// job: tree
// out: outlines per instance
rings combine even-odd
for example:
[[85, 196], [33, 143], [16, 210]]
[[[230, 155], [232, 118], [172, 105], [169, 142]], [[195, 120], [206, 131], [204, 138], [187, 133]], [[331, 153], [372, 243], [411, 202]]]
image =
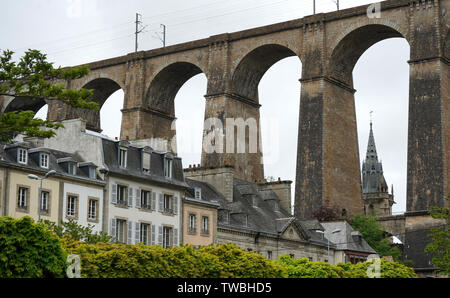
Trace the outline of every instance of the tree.
[[38, 278], [65, 277], [64, 276], [67, 265], [66, 260], [67, 256], [58, 238], [56, 237], [40, 223], [34, 223], [30, 217], [24, 217], [17, 219], [6, 217], [0, 217], [0, 278], [19, 278], [17, 277]]
[[[45, 54], [41, 53], [37, 50], [29, 50], [16, 62], [12, 60], [14, 52], [5, 49], [0, 55], [0, 95], [18, 97], [25, 97], [34, 100], [58, 100], [72, 107], [88, 109], [94, 110], [99, 108], [97, 103], [89, 101], [93, 94], [93, 90], [82, 89], [78, 90], [68, 89], [66, 84], [60, 83], [69, 80], [81, 78], [89, 73], [89, 69], [85, 66], [65, 68], [54, 68], [52, 63], [48, 62]], [[0, 142], [11, 142], [15, 135], [22, 133], [31, 136], [49, 138], [55, 135], [54, 129], [62, 127], [62, 124], [53, 122], [49, 120], [35, 119], [33, 118], [35, 114], [33, 111], [15, 111], [5, 113], [0, 116]]]
[[317, 219], [317, 220], [321, 222], [324, 221], [333, 221], [342, 220], [342, 218], [339, 214], [339, 210], [335, 206], [333, 207], [329, 207], [329, 201], [325, 200], [324, 204], [320, 207], [313, 211], [313, 217]]
[[383, 256], [392, 256], [396, 261], [400, 260], [402, 254], [399, 248], [392, 245], [387, 233], [381, 225], [377, 222], [377, 218], [373, 216], [365, 216], [357, 215], [349, 222], [352, 228], [360, 232], [369, 245], [376, 251], [378, 255]]
[[68, 240], [75, 241], [82, 241], [89, 244], [95, 244], [101, 242], [108, 242], [113, 238], [106, 233], [102, 232], [93, 232], [93, 225], [88, 224], [87, 227], [80, 225], [72, 219], [67, 220], [69, 221], [61, 221], [61, 225], [57, 225], [57, 224], [48, 220], [44, 220], [43, 224], [52, 231], [60, 238], [64, 238]]
[[[431, 217], [435, 219], [444, 219], [446, 223], [442, 226], [430, 229], [431, 233], [428, 235], [432, 238], [432, 242], [425, 247], [425, 252], [435, 254], [432, 258], [432, 264], [439, 268], [442, 274], [450, 275], [450, 230], [448, 229], [448, 225], [450, 218], [450, 208], [446, 207], [432, 207], [430, 213]], [[450, 203], [450, 193], [445, 200]]]

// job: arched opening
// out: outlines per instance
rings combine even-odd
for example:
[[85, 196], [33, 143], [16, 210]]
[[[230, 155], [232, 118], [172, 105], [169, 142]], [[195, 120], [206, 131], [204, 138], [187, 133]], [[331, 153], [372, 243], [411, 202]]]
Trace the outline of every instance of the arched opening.
[[202, 144], [205, 107], [205, 100], [204, 96], [207, 88], [207, 77], [202, 73], [194, 76], [184, 83], [175, 96], [175, 107], [176, 127], [177, 154], [182, 158], [184, 167], [195, 164], [196, 165], [201, 163]]
[[252, 100], [258, 103], [258, 87], [261, 80], [264, 75], [269, 69], [273, 65], [279, 61], [287, 57], [296, 56], [296, 53], [284, 46], [273, 44], [269, 44], [256, 48], [245, 56], [239, 64], [234, 72], [232, 80], [232, 91], [236, 94]]
[[34, 99], [27, 97], [21, 97], [19, 96], [12, 99], [7, 106], [4, 111], [4, 113], [15, 111], [28, 111], [30, 110], [36, 113], [43, 107], [47, 104], [46, 103], [45, 100], [41, 99]]
[[48, 104], [46, 104], [40, 108], [35, 114], [34, 118], [38, 118], [43, 120], [47, 119], [48, 113]]
[[122, 121], [122, 114], [121, 110], [124, 105], [124, 93], [121, 88], [110, 95], [103, 104], [100, 110], [100, 126], [102, 130], [102, 134], [106, 135], [114, 139], [115, 138], [119, 139]]
[[[233, 75], [232, 82], [232, 92], [260, 104], [260, 127], [261, 143], [259, 148], [262, 152], [264, 167], [264, 178], [269, 181], [275, 180], [279, 177], [284, 180], [295, 181], [297, 146], [299, 112], [300, 100], [300, 85], [299, 80], [302, 70], [302, 64], [296, 53], [287, 47], [276, 44], [269, 44], [257, 48], [246, 55], [239, 64]], [[291, 188], [291, 197], [294, 197], [295, 183]]]
[[388, 26], [376, 24], [364, 26], [351, 32], [341, 40], [334, 50], [330, 60], [329, 70], [330, 76], [351, 88], [356, 89], [355, 97], [355, 112], [357, 121], [360, 167], [368, 155], [373, 156], [374, 152], [368, 152], [367, 144], [369, 137], [369, 123], [373, 120], [373, 129], [377, 152], [378, 161], [382, 162], [383, 173], [387, 182], [396, 186], [396, 193], [394, 211], [406, 211], [407, 154], [409, 79], [409, 67], [407, 62], [410, 56], [410, 48], [407, 41], [400, 32]]
[[203, 71], [197, 65], [187, 62], [176, 62], [162, 69], [154, 78], [150, 84], [144, 103], [145, 108], [151, 111], [152, 122], [158, 121], [158, 126], [151, 126], [149, 129], [149, 138], [168, 138], [172, 141], [170, 149], [183, 159], [184, 165], [200, 163], [202, 144], [203, 128], [205, 104], [206, 85], [207, 79]]
[[[86, 121], [86, 128], [98, 132], [102, 131], [101, 120], [102, 113], [105, 116], [104, 127], [108, 127], [107, 130], [110, 131], [109, 129], [110, 125], [114, 126], [114, 123], [118, 122], [116, 118], [111, 118], [118, 115], [106, 115], [102, 112], [102, 108], [106, 101], [110, 98], [112, 94], [121, 89], [120, 85], [116, 82], [107, 78], [98, 78], [89, 82], [82, 87], [85, 89], [94, 89], [91, 101], [97, 102], [101, 110], [90, 110], [78, 108], [71, 108], [69, 111], [69, 116], [65, 119], [82, 118]], [[114, 110], [120, 111], [123, 105], [123, 95], [121, 101], [120, 94], [118, 96], [114, 96], [115, 99]], [[122, 106], [118, 106], [121, 104], [122, 102]]]

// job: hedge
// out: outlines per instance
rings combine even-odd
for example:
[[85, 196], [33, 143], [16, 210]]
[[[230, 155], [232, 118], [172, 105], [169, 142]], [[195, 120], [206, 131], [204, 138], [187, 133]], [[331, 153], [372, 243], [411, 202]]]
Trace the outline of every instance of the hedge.
[[176, 247], [165, 249], [158, 245], [150, 246], [139, 244], [135, 245], [103, 243], [95, 244], [87, 244], [80, 242], [75, 242], [64, 239], [67, 253], [80, 255], [81, 261], [81, 277], [102, 278], [231, 278], [269, 278], [286, 277], [284, 269], [278, 264], [254, 252], [245, 252], [233, 244], [226, 244], [196, 248], [190, 245]]
[[37, 278], [64, 277], [66, 266], [66, 254], [58, 238], [54, 235], [41, 224], [35, 224], [31, 218], [26, 216], [19, 219], [15, 219], [10, 217], [0, 217], [0, 277], [5, 278], [22, 277]]

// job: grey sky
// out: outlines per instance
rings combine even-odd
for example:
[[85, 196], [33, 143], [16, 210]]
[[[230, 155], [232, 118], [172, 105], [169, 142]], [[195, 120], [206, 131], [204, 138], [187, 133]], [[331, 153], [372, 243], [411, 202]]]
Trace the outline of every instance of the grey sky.
[[[63, 66], [76, 65], [126, 54], [134, 50], [134, 27], [135, 13], [139, 12], [146, 27], [139, 38], [139, 50], [147, 50], [160, 47], [162, 42], [156, 37], [162, 23], [167, 26], [167, 44], [170, 45], [226, 32], [232, 32], [302, 17], [312, 13], [312, 0], [192, 0], [188, 1], [174, 0], [130, 0], [126, 1], [112, 0], [42, 0], [36, 1], [22, 0], [8, 1], [2, 0], [2, 8], [0, 12], [0, 49], [13, 49], [19, 55], [28, 48], [36, 48], [48, 54], [49, 60]], [[394, 212], [404, 211], [406, 207], [407, 110], [408, 106], [409, 46], [405, 39], [391, 39], [380, 42], [368, 49], [357, 63], [354, 72], [355, 99], [361, 162], [366, 150], [369, 128], [369, 112], [373, 111], [374, 133], [379, 157], [383, 162], [385, 177], [389, 185], [394, 184], [396, 205], [392, 208]], [[263, 142], [278, 142], [281, 151], [277, 160], [265, 165], [265, 175], [295, 181], [296, 156], [300, 94], [301, 61], [296, 57], [289, 57], [275, 64], [264, 76], [259, 86]], [[200, 163], [200, 149], [203, 123], [204, 95], [206, 91], [206, 77], [202, 73], [187, 82], [181, 89], [176, 98], [177, 133], [179, 150], [185, 166]], [[103, 132], [112, 137], [119, 135], [120, 125], [118, 120], [123, 103], [123, 93], [121, 89], [110, 97], [101, 110]], [[336, 7], [332, 0], [317, 0], [317, 12], [333, 11]], [[373, 2], [360, 0], [341, 0], [340, 7], [345, 8]], [[280, 129], [278, 136], [270, 131], [275, 122]], [[39, 114], [46, 113], [44, 108]]]

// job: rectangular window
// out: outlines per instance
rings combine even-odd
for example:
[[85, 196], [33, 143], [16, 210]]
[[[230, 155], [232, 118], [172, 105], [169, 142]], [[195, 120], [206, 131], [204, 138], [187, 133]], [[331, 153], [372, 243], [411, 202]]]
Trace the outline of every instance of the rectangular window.
[[150, 210], [151, 208], [151, 191], [141, 190], [141, 208]]
[[272, 251], [267, 251], [267, 257], [268, 259], [272, 259]]
[[27, 164], [27, 150], [23, 148], [18, 148], [18, 163], [25, 164]]
[[127, 222], [126, 220], [118, 219], [116, 221], [116, 233], [115, 237], [117, 240], [117, 241], [121, 243], [125, 243], [126, 241], [126, 226]]
[[117, 204], [126, 205], [127, 205], [127, 186], [117, 185]]
[[173, 229], [170, 227], [163, 227], [163, 246], [164, 248], [168, 248], [172, 247], [173, 243], [172, 241], [173, 233]]
[[188, 232], [191, 233], [196, 233], [196, 215], [194, 214], [189, 214], [189, 215]]
[[150, 166], [151, 154], [146, 152], [144, 152], [143, 155], [143, 172], [145, 173], [149, 173], [150, 171]]
[[98, 214], [98, 200], [94, 199], [89, 199], [88, 208], [88, 219], [91, 220], [97, 220]]
[[197, 187], [194, 188], [195, 192], [195, 199], [200, 200], [201, 200], [201, 188]]
[[40, 167], [45, 168], [47, 168], [48, 170], [49, 164], [49, 155], [45, 153], [41, 153], [40, 156]]
[[92, 179], [96, 179], [96, 171], [94, 167], [89, 167], [89, 178]]
[[172, 178], [172, 160], [166, 158], [165, 161], [165, 166], [164, 170], [165, 174], [165, 177], [170, 178]]
[[69, 162], [68, 165], [68, 174], [72, 175], [76, 175], [76, 164], [72, 162]]
[[127, 150], [121, 148], [119, 154], [119, 166], [123, 168], [126, 168], [127, 164]]
[[150, 224], [145, 223], [141, 223], [140, 226], [140, 242], [146, 245], [149, 245], [150, 237]]
[[209, 234], [209, 217], [205, 216], [202, 216], [202, 234]]
[[25, 209], [26, 209], [28, 204], [27, 203], [27, 199], [28, 189], [23, 187], [19, 187], [18, 192], [18, 208]]
[[164, 212], [169, 213], [173, 213], [173, 196], [171, 195], [164, 194], [164, 199], [163, 204]]
[[41, 211], [46, 212], [48, 213], [49, 209], [49, 192], [45, 191], [42, 191], [41, 196]]
[[70, 217], [76, 217], [77, 203], [77, 197], [75, 196], [69, 195], [67, 199], [67, 216]]

